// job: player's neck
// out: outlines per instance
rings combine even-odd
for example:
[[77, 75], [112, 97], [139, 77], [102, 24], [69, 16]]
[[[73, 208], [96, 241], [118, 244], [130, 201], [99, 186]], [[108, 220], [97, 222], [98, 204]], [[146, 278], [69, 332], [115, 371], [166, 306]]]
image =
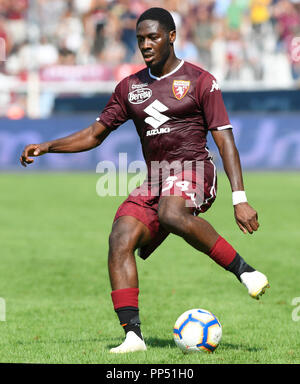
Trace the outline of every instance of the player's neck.
[[149, 69], [152, 75], [159, 78], [164, 76], [170, 73], [175, 70], [177, 66], [181, 63], [182, 60], [178, 59], [175, 55], [170, 55], [166, 61], [161, 65], [160, 66], [150, 67]]

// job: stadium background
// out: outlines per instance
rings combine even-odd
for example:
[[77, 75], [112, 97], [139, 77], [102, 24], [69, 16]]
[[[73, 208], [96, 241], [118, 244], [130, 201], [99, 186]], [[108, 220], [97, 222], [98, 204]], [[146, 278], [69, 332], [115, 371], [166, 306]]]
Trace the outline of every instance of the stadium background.
[[178, 30], [175, 51], [179, 57], [203, 66], [214, 74], [220, 84], [231, 120], [245, 175], [246, 188], [255, 208], [259, 211], [261, 229], [253, 236], [242, 237], [233, 220], [228, 182], [223, 175], [219, 157], [209, 137], [209, 144], [220, 172], [219, 195], [207, 218], [256, 265], [260, 265], [271, 281], [271, 291], [261, 305], [245, 300], [245, 292], [232, 283], [232, 279], [203, 257], [198, 265], [195, 260], [199, 255], [189, 247], [189, 258], [186, 243], [174, 238], [162, 245], [155, 256], [145, 264], [138, 259], [141, 277], [143, 310], [141, 316], [149, 348], [146, 354], [135, 358], [135, 362], [199, 362], [198, 356], [183, 360], [174, 349], [169, 327], [179, 314], [200, 301], [202, 307], [216, 312], [224, 326], [224, 339], [221, 350], [212, 357], [201, 356], [201, 362], [287, 363], [300, 362], [299, 323], [291, 320], [292, 302], [299, 303], [299, 229], [300, 110], [300, 0], [188, 0], [184, 1], [110, 0], [0, 0], [0, 138], [1, 202], [0, 225], [1, 232], [0, 295], [7, 302], [6, 322], [0, 322], [2, 332], [0, 362], [133, 362], [128, 357], [110, 358], [107, 349], [118, 344], [121, 336], [111, 305], [106, 263], [107, 241], [113, 215], [124, 197], [100, 198], [95, 191], [97, 179], [96, 168], [98, 161], [111, 160], [117, 165], [119, 152], [127, 152], [129, 162], [142, 159], [139, 141], [132, 123], [128, 122], [108, 137], [101, 147], [85, 153], [64, 155], [46, 155], [36, 160], [35, 164], [25, 169], [19, 163], [19, 157], [25, 144], [60, 137], [87, 126], [95, 120], [119, 80], [143, 66], [141, 55], [136, 51], [135, 34], [135, 18], [149, 6], [162, 6], [172, 11]]
[[[0, 0], [0, 36], [6, 47], [6, 60], [1, 62], [0, 121], [0, 166], [2, 170], [20, 169], [16, 155], [26, 143], [37, 142], [60, 136], [89, 125], [94, 121], [107, 101], [117, 82], [127, 75], [143, 67], [142, 58], [136, 48], [135, 33], [135, 19], [146, 7], [163, 5], [171, 11], [177, 24], [178, 34], [175, 50], [178, 56], [206, 68], [216, 76], [222, 88], [226, 105], [230, 114], [244, 169], [298, 169], [300, 164], [299, 100], [300, 70], [300, 2], [283, 0], [230, 0], [216, 1], [212, 0], [166, 1], [162, 3], [157, 1], [59, 0], [18, 0], [14, 1]], [[119, 152], [128, 152], [129, 161], [141, 159], [137, 136], [130, 121], [115, 134], [110, 136], [102, 148], [85, 154], [44, 158], [36, 163], [35, 169], [94, 169], [99, 160], [116, 160]], [[209, 145], [214, 152], [213, 144], [209, 141]]]

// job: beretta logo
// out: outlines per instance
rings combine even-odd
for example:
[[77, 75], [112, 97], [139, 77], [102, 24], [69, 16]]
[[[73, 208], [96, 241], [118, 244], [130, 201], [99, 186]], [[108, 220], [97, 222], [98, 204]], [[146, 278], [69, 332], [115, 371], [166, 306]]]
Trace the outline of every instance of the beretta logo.
[[138, 88], [128, 94], [128, 99], [130, 103], [135, 104], [139, 104], [143, 103], [149, 99], [152, 95], [152, 90], [148, 88]]

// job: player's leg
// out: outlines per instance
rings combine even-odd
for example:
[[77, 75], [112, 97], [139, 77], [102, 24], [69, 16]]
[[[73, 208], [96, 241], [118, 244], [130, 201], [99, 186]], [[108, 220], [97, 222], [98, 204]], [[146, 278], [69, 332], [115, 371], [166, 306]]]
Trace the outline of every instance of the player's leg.
[[150, 231], [145, 224], [133, 217], [129, 216], [120, 216], [114, 223], [109, 239], [109, 247], [108, 266], [112, 292], [111, 294], [114, 307], [126, 336], [125, 341], [119, 346], [110, 350], [114, 353], [124, 353], [147, 349], [146, 348], [141, 332], [140, 327], [138, 299], [139, 290], [138, 285], [138, 275], [134, 253], [136, 249], [148, 243], [151, 239]]
[[108, 261], [110, 281], [112, 289], [115, 290], [129, 288], [138, 288], [138, 277], [134, 252], [139, 244], [147, 243], [151, 239], [149, 229], [144, 224], [135, 218], [130, 216], [122, 216], [114, 223], [109, 238], [109, 254]]
[[227, 270], [235, 274], [238, 279], [247, 287], [250, 295], [256, 298], [263, 293], [268, 284], [266, 277], [246, 263], [245, 261], [225, 239], [217, 233], [215, 229], [205, 219], [193, 215], [191, 208], [186, 206], [186, 200], [180, 196], [163, 196], [160, 200], [158, 210], [158, 214], [160, 222], [168, 231], [181, 237], [198, 250], [210, 256], [214, 261]]

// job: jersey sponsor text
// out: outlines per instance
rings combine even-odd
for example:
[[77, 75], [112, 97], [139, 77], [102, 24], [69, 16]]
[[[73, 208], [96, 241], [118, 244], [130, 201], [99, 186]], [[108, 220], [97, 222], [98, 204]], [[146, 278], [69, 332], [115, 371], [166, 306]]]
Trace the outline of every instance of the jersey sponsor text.
[[135, 104], [139, 104], [143, 103], [152, 97], [152, 93], [151, 89], [147, 88], [138, 88], [128, 94], [128, 99], [130, 103]]
[[170, 128], [168, 127], [164, 128], [156, 129], [149, 130], [147, 131], [146, 136], [151, 136], [159, 134], [169, 133], [170, 132]]

